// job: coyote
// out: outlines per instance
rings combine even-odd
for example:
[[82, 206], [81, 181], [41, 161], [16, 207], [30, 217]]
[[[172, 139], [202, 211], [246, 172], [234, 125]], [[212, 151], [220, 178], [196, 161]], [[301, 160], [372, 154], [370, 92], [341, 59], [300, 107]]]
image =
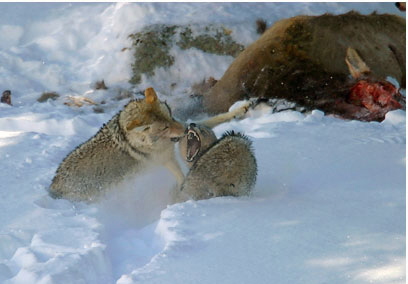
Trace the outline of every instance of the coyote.
[[187, 134], [183, 137], [182, 137], [179, 143], [179, 152], [183, 160], [190, 168], [195, 161], [199, 158], [199, 156], [215, 142], [216, 142], [217, 138], [213, 131], [208, 127], [202, 124], [190, 123], [185, 132]]
[[53, 197], [64, 198], [75, 201], [93, 202], [108, 188], [122, 181], [126, 176], [137, 173], [145, 169], [150, 164], [161, 164], [165, 166], [176, 176], [178, 183], [183, 182], [184, 176], [174, 156], [174, 144], [171, 140], [184, 135], [184, 124], [177, 121], [172, 117], [170, 108], [166, 103], [159, 101], [153, 87], [145, 90], [145, 98], [131, 101], [90, 139], [76, 148], [63, 160], [58, 169], [50, 187], [50, 192]]
[[251, 141], [245, 136], [239, 133], [232, 132], [226, 132], [218, 141], [210, 128], [190, 124], [187, 134], [180, 143], [180, 152], [184, 158], [191, 167], [179, 191], [175, 192], [173, 198], [175, 202], [181, 202], [190, 199], [198, 200], [221, 196], [240, 196], [249, 194], [256, 182], [257, 170], [257, 164], [253, 151]]
[[[170, 108], [166, 103], [159, 100], [153, 88], [147, 88], [145, 92], [145, 98], [131, 101], [90, 139], [73, 150], [60, 164], [50, 186], [50, 195], [55, 198], [63, 198], [75, 201], [95, 202], [110, 188], [123, 181], [126, 176], [139, 174], [150, 166], [164, 165], [173, 173], [180, 187], [184, 179], [184, 175], [176, 159], [174, 150], [175, 142], [185, 135], [185, 124], [176, 120], [172, 116]], [[234, 111], [216, 116], [202, 122], [205, 126], [212, 127], [221, 123], [242, 116], [248, 109], [249, 103]]]
[[246, 101], [232, 111], [211, 117], [208, 119], [195, 122], [189, 124], [185, 131], [185, 135], [180, 139], [179, 146], [179, 151], [183, 160], [190, 168], [196, 160], [201, 156], [201, 154], [216, 142], [217, 138], [212, 129], [218, 125], [234, 119], [239, 119], [243, 117], [249, 109], [257, 104], [257, 101]]

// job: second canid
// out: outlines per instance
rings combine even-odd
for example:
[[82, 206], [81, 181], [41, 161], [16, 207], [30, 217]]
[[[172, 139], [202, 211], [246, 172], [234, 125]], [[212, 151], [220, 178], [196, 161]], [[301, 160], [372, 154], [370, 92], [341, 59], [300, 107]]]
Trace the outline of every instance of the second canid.
[[[153, 88], [148, 88], [145, 92], [145, 98], [131, 101], [92, 137], [72, 151], [60, 164], [50, 186], [50, 195], [55, 198], [63, 198], [75, 201], [93, 202], [102, 196], [106, 191], [124, 180], [127, 176], [136, 175], [148, 167], [163, 165], [169, 169], [175, 176], [179, 185], [183, 182], [184, 176], [175, 157], [174, 148], [174, 141], [185, 135], [185, 125], [172, 117], [171, 111], [167, 104], [159, 100]], [[234, 111], [213, 117], [205, 121], [208, 127], [213, 127], [221, 123], [242, 115], [248, 110], [249, 103]]]
[[172, 194], [173, 202], [181, 202], [190, 199], [198, 200], [221, 196], [238, 196], [249, 195], [256, 182], [257, 172], [257, 164], [255, 156], [253, 152], [252, 142], [244, 135], [233, 131], [227, 132], [218, 140], [211, 129], [203, 125], [193, 123], [188, 126], [186, 135], [179, 143], [180, 154], [190, 167], [190, 169], [181, 187]]

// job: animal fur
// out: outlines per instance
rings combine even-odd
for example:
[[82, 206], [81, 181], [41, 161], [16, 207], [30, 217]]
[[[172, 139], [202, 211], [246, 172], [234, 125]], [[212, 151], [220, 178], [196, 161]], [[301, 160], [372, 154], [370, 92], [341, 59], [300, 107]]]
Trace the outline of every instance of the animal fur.
[[170, 140], [184, 135], [184, 125], [173, 118], [170, 110], [166, 103], [159, 101], [153, 88], [148, 88], [145, 92], [145, 99], [131, 101], [90, 139], [78, 147], [67, 156], [60, 165], [50, 187], [50, 193], [53, 197], [79, 201], [91, 202], [96, 200], [109, 188], [120, 182], [128, 175], [134, 175], [153, 165], [163, 165], [170, 169], [181, 185], [184, 176], [174, 156], [174, 143]]
[[206, 199], [219, 196], [237, 196], [248, 195], [251, 191], [256, 182], [257, 170], [257, 164], [253, 151], [251, 141], [245, 136], [239, 133], [232, 132], [226, 133], [218, 140], [205, 150], [199, 158], [195, 160], [181, 187], [180, 191], [176, 193], [175, 199], [179, 202], [191, 199], [197, 200]]
[[243, 117], [250, 107], [253, 107], [253, 102], [247, 101], [234, 110], [221, 114], [211, 117], [208, 119], [189, 124], [185, 131], [185, 135], [181, 139], [179, 145], [179, 151], [183, 159], [190, 168], [194, 161], [198, 159], [201, 154], [213, 144], [217, 139], [212, 129], [219, 124], [224, 123], [233, 119], [238, 119]]
[[[145, 99], [131, 101], [90, 139], [79, 146], [66, 157], [60, 165], [50, 187], [50, 194], [55, 198], [63, 198], [75, 201], [93, 202], [97, 200], [108, 190], [124, 180], [127, 176], [140, 174], [144, 170], [154, 166], [163, 165], [169, 169], [177, 179], [178, 187], [183, 183], [184, 175], [175, 157], [174, 148], [175, 142], [185, 135], [185, 125], [172, 117], [170, 109], [166, 103], [159, 101], [153, 87], [145, 90]], [[206, 127], [211, 127], [235, 118], [240, 118], [248, 109], [251, 103], [247, 103], [232, 112], [221, 114], [201, 122]]]
[[319, 109], [329, 114], [339, 115], [346, 118], [350, 117], [350, 112], [338, 107], [338, 101], [344, 101], [350, 92], [349, 75], [349, 68], [344, 59], [349, 48], [355, 49], [371, 70], [371, 75], [375, 81], [383, 81], [388, 75], [394, 78], [399, 82], [401, 87], [405, 88], [406, 66], [406, 30], [405, 19], [396, 15], [381, 14], [361, 15], [355, 12], [350, 12], [342, 15], [298, 16], [278, 21], [262, 35], [259, 39], [249, 46], [238, 56], [214, 86], [203, 97], [203, 105], [206, 111], [212, 113], [218, 113], [227, 110], [234, 102], [250, 97], [282, 99], [292, 102], [309, 110]]
[[187, 132], [185, 136], [180, 140], [179, 145], [179, 151], [183, 159], [189, 167], [201, 156], [203, 152], [211, 146], [217, 139], [213, 131], [208, 127], [195, 123], [191, 123], [186, 130]]

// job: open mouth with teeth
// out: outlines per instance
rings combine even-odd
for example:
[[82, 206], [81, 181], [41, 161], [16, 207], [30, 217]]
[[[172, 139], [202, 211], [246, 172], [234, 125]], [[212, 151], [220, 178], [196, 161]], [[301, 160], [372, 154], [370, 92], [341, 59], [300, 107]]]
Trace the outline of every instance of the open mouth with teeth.
[[200, 137], [199, 136], [197, 132], [190, 128], [189, 129], [186, 136], [187, 136], [187, 148], [186, 159], [188, 162], [192, 162], [197, 156], [200, 151], [201, 145]]

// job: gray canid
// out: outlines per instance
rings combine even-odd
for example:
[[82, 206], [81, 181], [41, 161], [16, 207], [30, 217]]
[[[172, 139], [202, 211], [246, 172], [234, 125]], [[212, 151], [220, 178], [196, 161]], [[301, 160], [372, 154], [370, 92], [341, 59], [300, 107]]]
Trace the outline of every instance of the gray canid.
[[56, 198], [63, 198], [75, 201], [82, 201], [91, 202], [97, 200], [107, 189], [123, 180], [126, 176], [137, 174], [150, 166], [159, 165], [164, 165], [175, 175], [179, 184], [183, 182], [184, 176], [174, 155], [174, 143], [171, 138], [178, 138], [184, 135], [184, 124], [177, 121], [172, 117], [170, 109], [166, 103], [159, 101], [153, 87], [145, 90], [145, 98], [131, 101], [90, 139], [79, 146], [68, 155], [59, 166], [50, 188], [50, 195]]
[[205, 126], [194, 124], [190, 124], [187, 135], [180, 141], [180, 153], [189, 166], [191, 167], [179, 191], [176, 191], [173, 196], [174, 202], [181, 202], [190, 199], [198, 200], [221, 196], [237, 196], [248, 195], [251, 191], [255, 184], [257, 175], [257, 163], [253, 152], [252, 143], [249, 138], [239, 133], [232, 132], [226, 132], [218, 141], [212, 130]]
[[[175, 157], [174, 148], [174, 141], [185, 135], [185, 125], [172, 117], [170, 109], [166, 103], [159, 101], [153, 87], [145, 90], [145, 99], [131, 101], [90, 139], [73, 150], [60, 164], [50, 186], [50, 195], [55, 198], [63, 198], [75, 201], [93, 202], [99, 199], [107, 190], [124, 180], [128, 176], [140, 174], [144, 170], [159, 165], [165, 165], [175, 176], [179, 187], [185, 178]], [[248, 110], [250, 103], [248, 102], [239, 108], [233, 111], [215, 116], [199, 123], [206, 127], [212, 127], [235, 118], [241, 118]]]

